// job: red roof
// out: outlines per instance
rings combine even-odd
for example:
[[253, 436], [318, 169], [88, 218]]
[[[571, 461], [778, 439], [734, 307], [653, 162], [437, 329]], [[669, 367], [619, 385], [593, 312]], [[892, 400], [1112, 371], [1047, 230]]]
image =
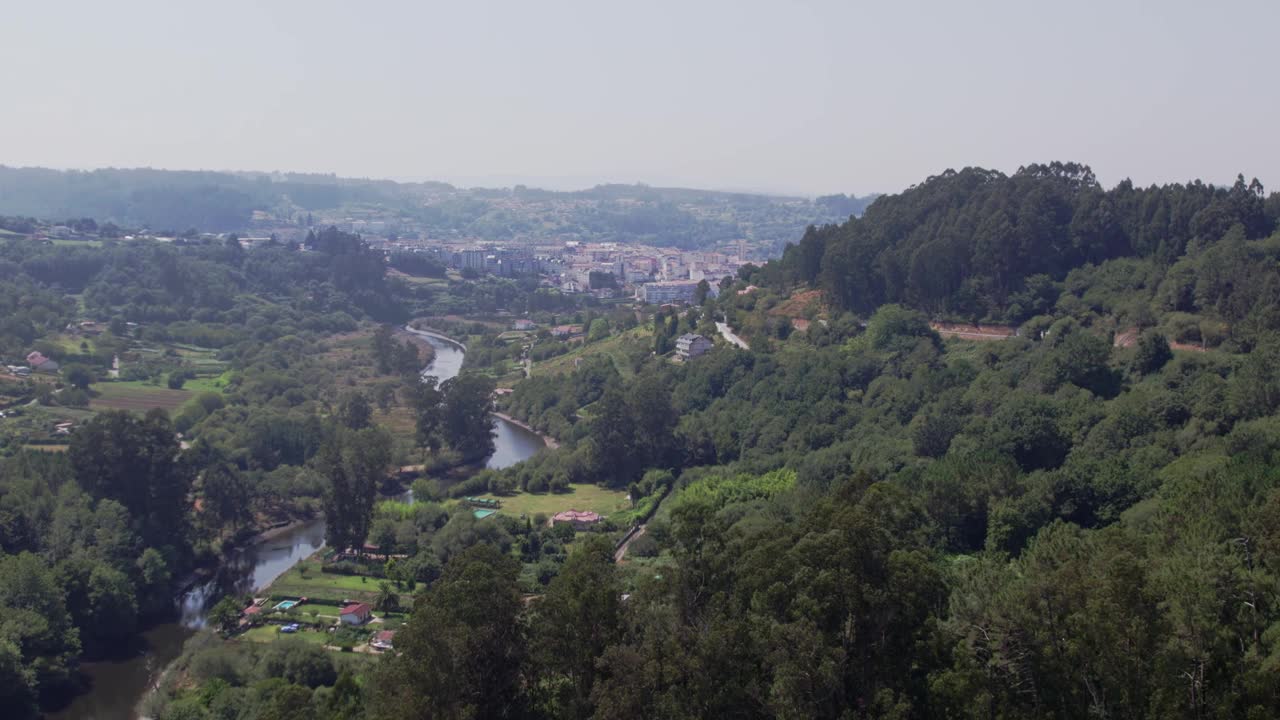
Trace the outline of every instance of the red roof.
[[340, 615], [357, 614], [369, 614], [372, 610], [371, 606], [366, 603], [353, 603], [342, 608]]
[[572, 509], [558, 513], [553, 517], [553, 521], [560, 522], [570, 521], [585, 522], [595, 522], [599, 521], [601, 516], [595, 512], [587, 511], [579, 511]]
[[384, 630], [375, 634], [374, 639], [375, 641], [384, 642], [391, 642], [396, 634], [394, 630]]

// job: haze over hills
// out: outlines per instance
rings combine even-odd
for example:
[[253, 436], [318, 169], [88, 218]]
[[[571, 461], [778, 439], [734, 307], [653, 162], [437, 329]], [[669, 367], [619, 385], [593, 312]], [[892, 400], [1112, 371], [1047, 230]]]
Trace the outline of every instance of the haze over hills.
[[117, 169], [74, 171], [0, 166], [0, 214], [56, 219], [90, 217], [124, 226], [181, 232], [191, 227], [213, 232], [263, 232], [356, 220], [376, 223], [379, 231], [398, 236], [454, 240], [517, 241], [569, 240], [639, 242], [692, 249], [742, 239], [767, 252], [775, 251], [809, 225], [841, 221], [860, 212], [873, 199], [830, 194], [819, 198], [614, 184], [573, 191], [552, 191], [518, 185], [507, 188], [462, 188], [443, 182], [399, 182], [315, 174]]
[[[993, 718], [1268, 718], [1280, 715], [1280, 317], [1280, 196], [1246, 175], [1230, 185], [1101, 186], [1089, 166], [1057, 162], [1005, 172], [972, 167], [942, 173], [874, 202], [858, 217], [805, 230], [775, 260], [709, 267], [716, 252], [687, 251], [689, 266], [660, 259], [663, 276], [688, 271], [684, 294], [619, 256], [638, 246], [561, 245], [563, 257], [494, 268], [486, 250], [434, 254], [332, 227], [304, 227], [305, 244], [197, 231], [178, 238], [121, 237], [86, 219], [61, 229], [0, 216], [0, 709], [27, 720], [72, 703], [56, 720], [394, 720], [447, 717], [989, 720]], [[123, 171], [174, 189], [165, 199], [196, 197], [221, 181], [228, 196], [278, 198], [259, 212], [278, 224], [305, 203], [333, 203], [349, 214], [444, 200], [553, 223], [600, 208], [751, 209], [748, 200], [696, 191], [615, 185], [570, 194], [520, 188], [465, 193], [445, 185]], [[262, 576], [225, 559], [266, 530], [298, 523], [316, 538], [288, 540], [289, 561]], [[170, 615], [181, 580], [202, 567], [221, 578], [180, 599], [189, 631]], [[492, 409], [530, 440], [506, 465]], [[149, 649], [121, 660], [109, 653], [145, 633]], [[456, 374], [443, 382], [423, 371], [452, 356]], [[103, 180], [107, 173], [53, 174], [54, 180]], [[170, 668], [158, 681], [139, 665]]]

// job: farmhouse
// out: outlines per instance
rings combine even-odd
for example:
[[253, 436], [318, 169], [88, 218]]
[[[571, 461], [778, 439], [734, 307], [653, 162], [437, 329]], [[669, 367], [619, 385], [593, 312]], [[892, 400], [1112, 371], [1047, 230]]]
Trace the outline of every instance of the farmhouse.
[[52, 373], [57, 372], [60, 366], [57, 362], [48, 358], [38, 351], [33, 351], [26, 356], [27, 363], [34, 371]]
[[380, 650], [393, 650], [393, 640], [396, 633], [392, 630], [386, 630], [376, 633], [370, 643], [373, 648]]
[[354, 603], [344, 606], [340, 612], [340, 622], [350, 625], [361, 625], [369, 621], [372, 616], [372, 609], [370, 605], [366, 603]]
[[580, 325], [559, 325], [550, 330], [551, 336], [559, 338], [566, 338], [582, 334], [584, 328]]
[[590, 511], [579, 511], [572, 509], [555, 514], [550, 521], [553, 526], [559, 523], [571, 523], [574, 528], [579, 530], [588, 529], [600, 522], [601, 516], [597, 513]]
[[699, 334], [687, 333], [678, 338], [676, 344], [676, 350], [677, 354], [681, 359], [688, 360], [699, 356], [707, 352], [712, 346], [712, 342], [707, 338]]

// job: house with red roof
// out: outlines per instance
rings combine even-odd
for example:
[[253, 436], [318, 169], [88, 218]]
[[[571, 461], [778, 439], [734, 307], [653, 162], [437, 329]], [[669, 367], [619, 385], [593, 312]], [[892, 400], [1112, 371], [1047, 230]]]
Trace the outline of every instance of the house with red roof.
[[575, 529], [581, 530], [590, 528], [600, 522], [602, 518], [599, 514], [591, 511], [579, 511], [572, 509], [555, 514], [551, 519], [552, 526], [561, 523], [571, 523]]
[[380, 650], [393, 650], [393, 640], [396, 633], [394, 630], [385, 630], [376, 633], [370, 642], [371, 647]]
[[372, 617], [372, 607], [366, 603], [351, 603], [342, 608], [340, 612], [340, 622], [351, 625], [361, 625], [369, 621]]
[[27, 364], [35, 371], [52, 373], [58, 371], [60, 364], [37, 351], [33, 351], [26, 356]]

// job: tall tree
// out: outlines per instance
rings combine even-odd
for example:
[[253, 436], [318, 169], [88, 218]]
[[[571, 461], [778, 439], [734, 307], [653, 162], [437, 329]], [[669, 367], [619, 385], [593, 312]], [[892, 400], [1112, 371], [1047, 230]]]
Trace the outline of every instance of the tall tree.
[[367, 428], [358, 432], [335, 427], [313, 460], [314, 468], [328, 481], [323, 503], [326, 517], [326, 542], [332, 547], [339, 549], [353, 548], [359, 551], [368, 537], [379, 484], [389, 471], [391, 462], [391, 438], [385, 431], [379, 428]]
[[480, 459], [492, 453], [494, 448], [494, 422], [490, 414], [494, 384], [491, 378], [475, 373], [465, 372], [441, 384], [441, 391], [444, 396], [440, 429], [447, 444], [468, 460]]
[[187, 544], [190, 518], [188, 498], [192, 479], [191, 467], [179, 460], [180, 448], [174, 431], [163, 410], [152, 410], [143, 419], [125, 411], [108, 411], [87, 422], [73, 437], [69, 451], [78, 484], [95, 499], [108, 498], [120, 502], [129, 512], [144, 543], [151, 546], [185, 548]]
[[531, 659], [539, 670], [540, 681], [532, 688], [535, 702], [546, 716], [561, 718], [589, 718], [595, 710], [590, 695], [595, 682], [597, 662], [611, 644], [619, 639], [621, 586], [615, 573], [612, 544], [600, 536], [592, 536], [583, 541], [550, 584], [545, 595], [535, 606], [532, 620]]
[[519, 617], [522, 605], [517, 582], [518, 566], [514, 559], [486, 543], [471, 547], [449, 562], [442, 577], [418, 599], [413, 615], [396, 636], [396, 652], [377, 669], [371, 687], [370, 718], [404, 719], [521, 718], [524, 704], [520, 670], [526, 649]]

